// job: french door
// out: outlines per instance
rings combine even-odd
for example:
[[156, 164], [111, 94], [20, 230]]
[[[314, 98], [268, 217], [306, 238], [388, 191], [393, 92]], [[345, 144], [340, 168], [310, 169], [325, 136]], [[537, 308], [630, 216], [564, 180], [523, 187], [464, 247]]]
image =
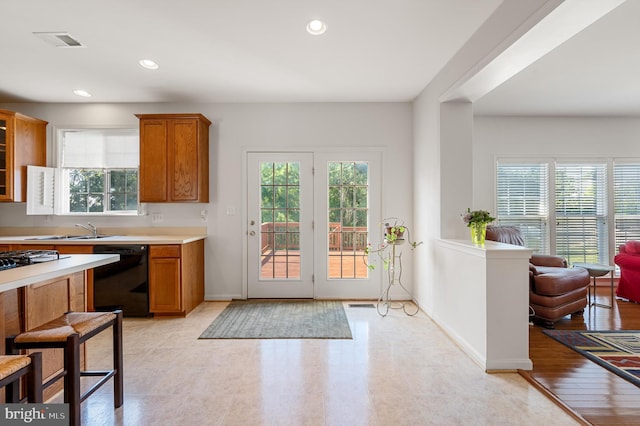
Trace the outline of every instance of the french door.
[[314, 297], [313, 286], [313, 155], [309, 153], [248, 153], [248, 160], [248, 298], [310, 298]]
[[381, 169], [380, 152], [361, 151], [352, 153], [346, 152], [316, 153], [315, 157], [316, 199], [315, 219], [317, 223], [315, 245], [317, 251], [316, 262], [315, 298], [336, 298], [340, 299], [355, 298], [376, 298], [380, 296], [383, 267], [370, 271], [366, 264], [365, 249], [370, 242], [375, 247], [380, 240], [380, 207]]
[[381, 289], [381, 272], [368, 270], [364, 256], [365, 249], [369, 241], [379, 241], [380, 203], [380, 153], [358, 153], [351, 155], [339, 153], [247, 153], [247, 298], [377, 298]]

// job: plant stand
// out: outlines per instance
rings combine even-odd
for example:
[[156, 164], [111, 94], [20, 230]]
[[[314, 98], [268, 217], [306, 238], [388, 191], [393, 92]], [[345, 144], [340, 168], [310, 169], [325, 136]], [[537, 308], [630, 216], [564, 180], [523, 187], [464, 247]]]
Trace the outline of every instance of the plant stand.
[[399, 254], [396, 253], [396, 247], [404, 243], [404, 239], [398, 239], [388, 243], [391, 247], [391, 251], [388, 255], [387, 261], [388, 265], [388, 283], [381, 293], [376, 306], [377, 308], [377, 312], [383, 317], [387, 315], [390, 309], [402, 309], [406, 315], [411, 316], [415, 315], [419, 312], [419, 307], [415, 305], [415, 311], [411, 310], [407, 311], [407, 304], [400, 302], [394, 302], [389, 299], [389, 293], [392, 286], [399, 285], [408, 295], [411, 300], [411, 294], [403, 285], [401, 281], [402, 269], [402, 251], [398, 248]]

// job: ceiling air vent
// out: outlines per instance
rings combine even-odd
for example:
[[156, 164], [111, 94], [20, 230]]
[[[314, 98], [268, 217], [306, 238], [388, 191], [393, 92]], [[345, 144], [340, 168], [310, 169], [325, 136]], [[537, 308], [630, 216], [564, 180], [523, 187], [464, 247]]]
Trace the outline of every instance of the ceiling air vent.
[[34, 35], [47, 43], [56, 47], [66, 48], [70, 48], [85, 47], [78, 41], [72, 36], [68, 33], [64, 32], [33, 32]]

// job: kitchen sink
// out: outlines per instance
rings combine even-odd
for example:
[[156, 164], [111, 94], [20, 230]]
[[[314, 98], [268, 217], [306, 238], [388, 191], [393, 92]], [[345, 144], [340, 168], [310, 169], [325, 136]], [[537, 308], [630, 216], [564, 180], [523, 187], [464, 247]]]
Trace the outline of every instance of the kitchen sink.
[[25, 238], [25, 240], [53, 241], [58, 240], [90, 240], [106, 238], [111, 237], [115, 237], [115, 235], [98, 234], [97, 236], [89, 235], [63, 235], [45, 236], [41, 236], [29, 238]]
[[75, 236], [68, 236], [67, 240], [68, 239], [88, 239], [90, 240], [95, 239], [99, 239], [112, 237], [116, 237], [116, 235], [111, 235], [99, 234], [96, 236], [89, 235]]

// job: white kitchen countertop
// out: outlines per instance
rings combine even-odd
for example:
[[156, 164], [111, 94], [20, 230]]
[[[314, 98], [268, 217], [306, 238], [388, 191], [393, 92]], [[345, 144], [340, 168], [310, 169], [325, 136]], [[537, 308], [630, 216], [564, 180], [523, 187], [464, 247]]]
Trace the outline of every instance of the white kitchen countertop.
[[8, 236], [0, 237], [0, 244], [23, 244], [46, 245], [100, 245], [123, 244], [184, 244], [207, 238], [206, 235], [117, 235], [94, 239], [44, 239], [41, 237], [53, 236], [58, 234], [52, 235]]
[[112, 254], [80, 254], [76, 255], [63, 255], [67, 257], [58, 260], [47, 262], [34, 264], [0, 271], [0, 292], [22, 287], [81, 271], [116, 262], [119, 260], [120, 256]]

